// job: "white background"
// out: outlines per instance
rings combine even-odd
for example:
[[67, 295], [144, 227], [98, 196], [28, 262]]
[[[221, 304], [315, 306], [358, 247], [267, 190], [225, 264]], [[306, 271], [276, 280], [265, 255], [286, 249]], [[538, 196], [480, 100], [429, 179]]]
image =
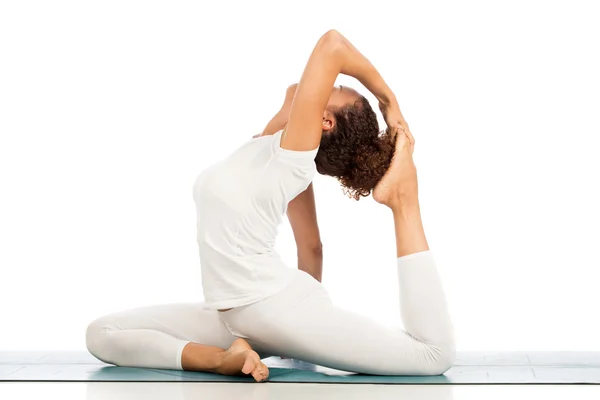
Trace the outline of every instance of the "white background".
[[[335, 27], [372, 61], [395, 92], [416, 140], [415, 152], [425, 230], [442, 276], [456, 329], [458, 350], [600, 350], [598, 316], [600, 267], [599, 125], [597, 117], [600, 107], [599, 14], [594, 1], [428, 2], [346, 0], [321, 2], [119, 1], [17, 1], [0, 3], [0, 349], [85, 350], [85, 328], [90, 321], [108, 312], [157, 303], [202, 300], [192, 185], [198, 173], [262, 130], [281, 104], [287, 85], [298, 81], [314, 44], [324, 32]], [[318, 175], [314, 181], [324, 252], [324, 282], [335, 301], [386, 323], [399, 323], [393, 225], [390, 211], [369, 198], [356, 202], [344, 197], [336, 180]], [[295, 267], [295, 248], [287, 218], [277, 248], [291, 267]], [[355, 79], [341, 75], [337, 83], [351, 86], [375, 100]]]

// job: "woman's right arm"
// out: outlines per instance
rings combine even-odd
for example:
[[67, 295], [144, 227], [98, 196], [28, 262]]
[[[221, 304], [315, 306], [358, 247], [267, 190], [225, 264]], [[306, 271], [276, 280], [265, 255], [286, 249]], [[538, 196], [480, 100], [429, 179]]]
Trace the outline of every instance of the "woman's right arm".
[[283, 104], [280, 109], [264, 128], [262, 133], [256, 135], [252, 137], [256, 137], [274, 134], [280, 130], [284, 128], [288, 121], [292, 103], [298, 83], [290, 85], [286, 90], [285, 98]]
[[320, 143], [322, 132], [322, 117], [332, 91], [335, 81], [340, 73], [354, 77], [362, 83], [378, 100], [382, 104], [393, 104], [396, 100], [394, 95], [379, 73], [366, 57], [359, 52], [342, 34], [335, 30], [330, 30], [320, 38], [312, 52], [297, 87], [290, 111], [289, 119], [280, 144], [282, 148], [291, 150], [304, 151], [315, 149]]
[[354, 77], [362, 83], [377, 99], [383, 105], [393, 104], [396, 100], [395, 96], [382, 77], [372, 63], [349, 42], [345, 37], [340, 34], [340, 40], [342, 44], [341, 48], [339, 52], [339, 56], [342, 65], [340, 73]]

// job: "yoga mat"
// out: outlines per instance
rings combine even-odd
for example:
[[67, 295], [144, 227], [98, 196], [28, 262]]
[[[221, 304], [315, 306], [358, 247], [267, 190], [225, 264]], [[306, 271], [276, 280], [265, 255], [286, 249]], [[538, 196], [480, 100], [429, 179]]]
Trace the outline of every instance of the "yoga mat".
[[[277, 357], [268, 358], [263, 361], [270, 367], [270, 377], [267, 382], [286, 383], [409, 384], [600, 384], [600, 352], [459, 352], [454, 366], [442, 376], [380, 376], [356, 374], [322, 367], [296, 360], [283, 360]], [[252, 378], [240, 377], [231, 377], [208, 373], [154, 369], [147, 369], [112, 366], [101, 362], [86, 352], [0, 352], [0, 381], [44, 381], [77, 382], [85, 381], [140, 382], [254, 382]]]

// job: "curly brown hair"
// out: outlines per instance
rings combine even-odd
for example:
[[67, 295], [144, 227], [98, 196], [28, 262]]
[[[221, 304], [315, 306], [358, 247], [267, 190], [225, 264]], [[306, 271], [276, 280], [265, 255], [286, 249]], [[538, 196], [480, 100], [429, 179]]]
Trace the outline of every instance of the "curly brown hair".
[[332, 130], [323, 134], [315, 160], [317, 171], [321, 174], [334, 177], [341, 183], [344, 194], [358, 201], [362, 197], [368, 196], [387, 170], [391, 162], [395, 148], [395, 141], [387, 130], [380, 132], [377, 117], [366, 97], [362, 96], [356, 102], [344, 107], [330, 109], [336, 120], [336, 124]]

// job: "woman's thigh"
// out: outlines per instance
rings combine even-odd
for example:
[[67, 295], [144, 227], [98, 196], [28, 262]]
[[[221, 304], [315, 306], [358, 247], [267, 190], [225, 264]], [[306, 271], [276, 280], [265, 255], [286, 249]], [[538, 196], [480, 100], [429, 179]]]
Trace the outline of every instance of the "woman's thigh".
[[241, 307], [221, 315], [222, 319], [233, 329], [253, 342], [256, 347], [269, 353], [297, 359], [332, 368], [348, 371], [373, 374], [412, 375], [430, 375], [435, 368], [436, 358], [429, 347], [414, 338], [402, 329], [384, 325], [366, 316], [333, 305], [328, 294], [321, 284], [307, 275], [300, 274], [293, 284], [281, 292], [269, 298], [245, 307]]
[[235, 338], [221, 320], [217, 311], [205, 309], [204, 303], [199, 302], [195, 303], [176, 303], [147, 306], [129, 309], [109, 314], [99, 318], [91, 324], [117, 330], [152, 330], [161, 332], [179, 339], [224, 348], [228, 348]]

